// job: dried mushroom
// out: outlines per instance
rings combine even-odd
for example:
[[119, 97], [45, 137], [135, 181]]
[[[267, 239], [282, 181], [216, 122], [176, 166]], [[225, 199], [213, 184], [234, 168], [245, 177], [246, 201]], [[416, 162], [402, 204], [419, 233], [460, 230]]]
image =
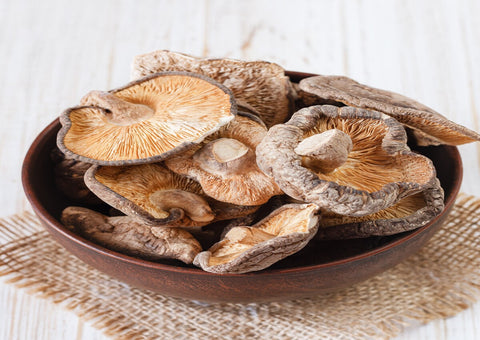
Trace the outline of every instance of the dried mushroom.
[[81, 100], [81, 106], [68, 109], [59, 117], [63, 127], [58, 134], [57, 143], [59, 147], [69, 158], [102, 165], [119, 165], [149, 163], [162, 160], [173, 154], [180, 152], [200, 142], [206, 137], [219, 129], [233, 119], [236, 112], [236, 105], [229, 89], [209, 78], [193, 74], [177, 72], [165, 72], [146, 77], [130, 83], [124, 87], [107, 92], [92, 91]]
[[[421, 191], [431, 186], [437, 177], [433, 164], [428, 158], [410, 151], [406, 143], [406, 133], [402, 126], [392, 118], [377, 112], [349, 107], [339, 107], [324, 105], [305, 108], [295, 113], [287, 123], [272, 127], [257, 148], [257, 163], [264, 172], [273, 177], [282, 190], [291, 197], [306, 202], [314, 203], [326, 210], [342, 215], [359, 216], [367, 215], [387, 208], [407, 196]], [[323, 156], [317, 159], [315, 155], [321, 153], [321, 149], [335, 149], [341, 159], [330, 160]], [[320, 135], [321, 144], [312, 143], [310, 146], [300, 147], [303, 140], [307, 144], [315, 135]], [[330, 135], [329, 129], [344, 132]], [[350, 152], [350, 142], [351, 138], [352, 147]], [[309, 155], [304, 151], [309, 149]], [[315, 150], [316, 144], [319, 150]]]
[[91, 166], [91, 164], [70, 159], [66, 159], [64, 154], [57, 148], [54, 148], [50, 155], [54, 165], [54, 175], [55, 185], [58, 190], [68, 198], [77, 203], [81, 203], [89, 205], [95, 205], [100, 204], [103, 202], [87, 188], [84, 182], [84, 174]]
[[252, 206], [266, 203], [271, 197], [282, 193], [271, 177], [267, 176], [258, 168], [255, 158], [255, 149], [267, 132], [266, 127], [253, 116], [243, 113], [236, 116], [234, 120], [214, 134], [205, 139], [201, 144], [177, 156], [171, 157], [165, 161], [166, 166], [176, 173], [186, 175], [198, 181], [207, 195], [219, 201], [240, 205]]
[[158, 72], [169, 71], [184, 71], [198, 73], [212, 78], [226, 86], [232, 91], [239, 106], [253, 108], [250, 112], [258, 112], [259, 116], [268, 127], [278, 123], [284, 122], [293, 109], [292, 89], [291, 84], [282, 67], [274, 63], [263, 61], [245, 61], [230, 59], [203, 59], [179, 53], [164, 50], [160, 50], [134, 57], [131, 79], [135, 79]]
[[289, 204], [277, 209], [268, 216], [252, 226], [240, 226], [232, 228], [221, 241], [212, 246], [209, 250], [199, 253], [194, 260], [194, 264], [209, 272], [218, 273], [242, 273], [261, 270], [302, 249], [314, 235], [317, 230], [318, 218], [315, 213], [319, 208], [314, 204]]
[[322, 218], [319, 225], [319, 230], [315, 237], [319, 239], [344, 239], [391, 235], [415, 229], [425, 225], [436, 216], [441, 213], [444, 207], [444, 193], [437, 179], [434, 186], [416, 194], [404, 198], [394, 205], [388, 208], [373, 214], [360, 217], [343, 216], [328, 212], [322, 213]]
[[347, 77], [341, 76], [314, 76], [302, 80], [299, 85], [300, 89], [308, 93], [313, 94], [324, 100], [332, 100], [352, 106], [379, 111], [393, 117], [406, 126], [411, 129], [419, 145], [437, 145], [441, 144], [458, 145], [476, 141], [480, 141], [480, 135], [475, 132], [455, 123], [428, 107], [414, 100], [396, 93], [367, 86], [359, 83]]
[[168, 228], [159, 226], [153, 227], [145, 224], [129, 216], [124, 216], [108, 217], [92, 210], [80, 207], [68, 207], [62, 212], [61, 221], [67, 228], [71, 229], [85, 237], [110, 249], [134, 256], [140, 257], [151, 260], [156, 260], [168, 258], [178, 259], [188, 264], [192, 262], [194, 258], [202, 249], [199, 243], [187, 231], [177, 228]]
[[206, 197], [199, 184], [193, 180], [174, 173], [161, 165], [157, 164], [148, 164], [114, 167], [93, 165], [85, 175], [85, 182], [90, 189], [104, 201], [127, 215], [138, 218], [148, 224], [155, 225], [171, 226], [194, 227], [202, 226], [219, 219], [227, 219], [245, 215], [257, 209], [257, 207], [240, 207], [219, 203], [214, 209], [215, 203], [212, 199]]
[[[304, 248], [313, 237], [321, 240], [359, 238], [394, 234], [423, 226], [444, 210], [443, 192], [431, 160], [410, 150], [407, 144], [407, 132], [412, 133], [421, 145], [446, 143], [455, 145], [480, 140], [480, 135], [454, 123], [422, 104], [394, 93], [368, 87], [345, 77], [309, 77], [293, 85], [280, 65], [262, 61], [249, 62], [230, 59], [204, 59], [167, 51], [157, 51], [135, 57], [132, 70], [132, 82], [123, 87], [109, 91], [92, 91], [82, 98], [79, 106], [68, 109], [59, 117], [62, 127], [57, 136], [58, 152], [52, 153], [57, 184], [67, 197], [88, 205], [91, 196], [110, 205], [115, 215], [110, 217], [82, 207], [68, 207], [62, 212], [61, 221], [67, 228], [110, 249], [149, 260], [172, 258], [197, 266], [208, 272], [236, 274], [262, 270]], [[295, 108], [302, 108], [291, 116]]]

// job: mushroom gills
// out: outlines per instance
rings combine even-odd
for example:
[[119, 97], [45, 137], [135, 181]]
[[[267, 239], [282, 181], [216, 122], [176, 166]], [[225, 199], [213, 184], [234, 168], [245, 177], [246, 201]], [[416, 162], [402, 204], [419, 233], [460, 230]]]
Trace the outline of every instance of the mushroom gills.
[[211, 202], [205, 197], [200, 185], [192, 179], [175, 174], [159, 163], [124, 166], [93, 166], [85, 173], [85, 183], [102, 200], [127, 215], [136, 217], [149, 224], [176, 227], [199, 227], [212, 221], [216, 215]]
[[207, 202], [200, 196], [194, 193], [178, 189], [170, 189], [168, 190], [162, 190], [156, 191], [149, 196], [150, 202], [162, 210], [167, 211], [173, 208], [181, 208], [191, 220], [199, 222], [209, 222], [213, 220], [215, 216]]
[[426, 204], [423, 193], [418, 193], [407, 197], [390, 207], [372, 214], [358, 217], [349, 216], [345, 216], [326, 211], [322, 211], [322, 218], [319, 224], [319, 228], [322, 228], [352, 223], [359, 223], [367, 221], [372, 221], [382, 219], [404, 218], [414, 213]]
[[437, 178], [431, 187], [422, 192], [404, 198], [395, 205], [386, 209], [370, 215], [361, 217], [340, 216], [326, 212], [322, 213], [322, 218], [319, 231], [315, 237], [318, 239], [342, 239], [361, 238], [373, 236], [382, 236], [391, 235], [415, 229], [425, 225], [441, 212], [444, 208], [444, 193]]
[[81, 100], [81, 106], [70, 108], [63, 112], [60, 119], [62, 127], [57, 136], [57, 144], [67, 157], [93, 164], [113, 166], [119, 166], [135, 164], [147, 164], [164, 160], [174, 154], [182, 152], [194, 145], [198, 144], [234, 119], [237, 109], [230, 90], [211, 79], [193, 73], [177, 72], [166, 72], [153, 75], [128, 84], [124, 87], [106, 92], [92, 91]]

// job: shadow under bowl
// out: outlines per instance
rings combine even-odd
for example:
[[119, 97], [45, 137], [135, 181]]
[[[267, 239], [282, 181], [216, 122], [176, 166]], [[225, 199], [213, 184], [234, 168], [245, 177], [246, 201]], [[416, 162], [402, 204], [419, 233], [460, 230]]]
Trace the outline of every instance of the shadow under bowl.
[[[55, 189], [53, 164], [49, 154], [56, 144], [56, 136], [61, 124], [57, 119], [42, 131], [31, 146], [25, 158], [22, 170], [22, 181], [26, 195], [39, 219], [56, 241], [81, 260], [104, 273], [133, 286], [146, 289], [170, 296], [209, 302], [255, 302], [281, 300], [311, 296], [340, 289], [365, 280], [395, 265], [420, 249], [442, 225], [452, 208], [460, 188], [463, 172], [461, 159], [457, 148], [452, 146], [419, 147], [414, 149], [432, 160], [437, 170], [437, 175], [445, 192], [445, 210], [425, 226], [412, 231], [390, 236], [351, 240], [331, 241], [311, 241], [302, 251], [287, 258], [262, 271], [243, 274], [213, 274], [174, 260], [153, 262], [136, 258], [112, 251], [83, 238], [64, 227], [59, 220], [62, 209], [75, 204]], [[311, 74], [295, 72], [288, 72], [293, 82]]]

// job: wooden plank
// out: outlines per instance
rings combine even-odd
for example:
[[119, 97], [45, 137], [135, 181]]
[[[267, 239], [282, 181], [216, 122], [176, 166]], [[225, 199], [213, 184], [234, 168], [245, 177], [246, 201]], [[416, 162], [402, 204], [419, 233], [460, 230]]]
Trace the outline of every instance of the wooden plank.
[[57, 306], [45, 300], [36, 298], [27, 294], [23, 291], [15, 289], [12, 285], [2, 285], [0, 291], [0, 331], [0, 339], [75, 339], [75, 335], [79, 330], [79, 326], [78, 319]]

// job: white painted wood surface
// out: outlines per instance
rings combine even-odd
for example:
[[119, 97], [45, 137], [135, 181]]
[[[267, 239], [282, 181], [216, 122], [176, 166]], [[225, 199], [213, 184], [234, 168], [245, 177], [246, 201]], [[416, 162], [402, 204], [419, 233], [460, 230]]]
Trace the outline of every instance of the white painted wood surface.
[[[158, 49], [168, 49], [197, 55], [271, 60], [288, 69], [330, 74], [343, 74], [370, 85], [399, 92], [425, 103], [460, 124], [480, 131], [480, 0], [404, 1], [367, 0], [333, 1], [260, 1], [256, 0], [232, 1], [213, 0], [169, 1], [86, 0], [71, 2], [59, 0], [0, 0], [0, 189], [0, 216], [12, 214], [28, 208], [22, 189], [19, 175], [23, 156], [35, 136], [64, 109], [77, 103], [80, 97], [91, 89], [108, 89], [122, 85], [129, 80], [130, 61], [134, 55]], [[48, 302], [34, 298], [0, 282], [0, 339], [108, 339], [99, 332], [80, 321], [72, 314]], [[409, 329], [397, 339], [480, 339], [480, 302], [456, 317]], [[463, 192], [480, 195], [480, 143], [461, 147], [465, 170]]]

